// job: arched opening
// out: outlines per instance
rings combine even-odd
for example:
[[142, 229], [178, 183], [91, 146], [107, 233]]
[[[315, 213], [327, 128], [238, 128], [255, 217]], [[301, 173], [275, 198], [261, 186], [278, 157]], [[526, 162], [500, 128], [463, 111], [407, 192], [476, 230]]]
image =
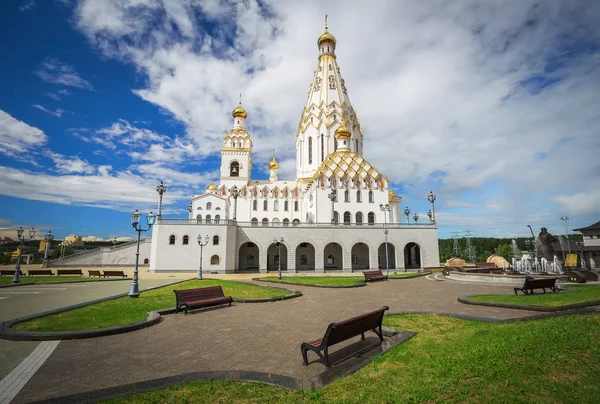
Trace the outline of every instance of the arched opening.
[[214, 255], [211, 257], [210, 264], [213, 265], [219, 265], [220, 261], [220, 259], [218, 255]]
[[351, 222], [351, 213], [347, 211], [347, 212], [344, 213], [344, 223], [345, 225], [349, 225]]
[[230, 176], [233, 177], [238, 177], [239, 175], [239, 163], [234, 161], [230, 165]]
[[368, 223], [369, 225], [373, 225], [375, 222], [375, 216], [374, 212], [369, 212], [368, 215]]
[[288, 227], [289, 225], [289, 219], [285, 218], [283, 221], [283, 225], [284, 227]]
[[416, 269], [421, 268], [421, 256], [420, 249], [419, 245], [413, 242], [410, 242], [405, 246], [404, 251], [404, 257], [405, 269]]
[[292, 223], [293, 223], [293, 226], [298, 226], [300, 223], [299, 219], [294, 219]]
[[258, 219], [256, 218], [252, 218], [251, 221], [251, 225], [255, 227], [258, 226]]
[[206, 206], [206, 210], [211, 210], [212, 208], [212, 204], [211, 202], [207, 202]]
[[198, 214], [196, 218], [197, 219], [197, 223], [201, 223], [202, 221], [202, 215]]
[[351, 254], [352, 256], [352, 270], [364, 270], [369, 269], [370, 265], [369, 256], [369, 250], [368, 246], [364, 243], [360, 242], [355, 244], [352, 248]]
[[252, 207], [253, 205], [253, 210], [256, 211], [257, 209], [257, 200], [253, 200], [253, 204]]
[[263, 218], [262, 221], [262, 226], [266, 226], [264, 227], [268, 226], [268, 224], [269, 222], [267, 218]]
[[239, 253], [238, 269], [241, 271], [250, 271], [259, 269], [259, 249], [254, 243], [250, 242], [246, 242], [240, 246]]
[[148, 265], [149, 263], [149, 259], [147, 258], [145, 258], [143, 263], [145, 264], [143, 265]]
[[219, 242], [220, 240], [218, 235], [215, 235], [213, 238], [213, 245], [219, 245]]
[[315, 250], [313, 244], [303, 242], [298, 245], [296, 249], [296, 270], [298, 271], [315, 270]]
[[324, 249], [324, 270], [343, 270], [343, 254], [342, 247], [337, 243], [333, 242], [326, 245]]
[[272, 225], [276, 227], [279, 226], [280, 226], [280, 220], [277, 218], [273, 218], [271, 222], [272, 222]]
[[[308, 163], [311, 164], [312, 164], [312, 137], [309, 137], [308, 142]], [[312, 116], [311, 119], [312, 121]]]
[[[378, 265], [379, 269], [386, 269], [386, 243], [382, 243], [378, 249]], [[391, 243], [387, 243], [388, 252], [387, 257], [388, 255], [389, 270], [396, 269], [395, 255], [396, 256], [395, 250], [395, 246]]]
[[370, 190], [368, 194], [369, 202], [372, 203], [374, 202], [374, 195], [372, 190]]
[[362, 212], [357, 212], [355, 216], [356, 221], [355, 219], [357, 225], [361, 225], [363, 222], [363, 216]]
[[184, 235], [182, 239], [182, 244], [184, 245], [188, 245], [189, 243], [189, 237], [188, 235]]
[[334, 211], [334, 215], [333, 220], [334, 224], [338, 224], [339, 222], [339, 215], [337, 211]]
[[286, 201], [284, 201], [284, 211], [288, 211], [289, 207], [289, 203], [286, 199]]
[[274, 211], [279, 211], [279, 202], [280, 201], [276, 200], [274, 202]]
[[269, 201], [265, 200], [263, 202], [263, 211], [267, 211], [268, 209], [268, 202]]
[[170, 235], [169, 238], [169, 245], [175, 245], [176, 238], [175, 235]]
[[206, 215], [205, 218], [205, 222], [206, 224], [210, 224], [211, 223], [211, 219], [212, 219], [211, 215]]
[[281, 270], [287, 270], [288, 266], [288, 258], [287, 247], [282, 243], [280, 248], [273, 242], [269, 247], [267, 251], [267, 271], [277, 271], [278, 269], [279, 262], [281, 262]]
[[220, 215], [216, 215], [214, 220], [215, 224], [219, 224], [220, 220]]
[[294, 201], [294, 211], [298, 211], [299, 209], [298, 205], [298, 201]]
[[349, 194], [350, 196], [350, 192], [349, 190], [345, 190], [344, 195], [344, 202], [350, 202], [350, 199]]
[[361, 203], [362, 201], [361, 191], [359, 190], [357, 190], [356, 193], [356, 198], [358, 203]]

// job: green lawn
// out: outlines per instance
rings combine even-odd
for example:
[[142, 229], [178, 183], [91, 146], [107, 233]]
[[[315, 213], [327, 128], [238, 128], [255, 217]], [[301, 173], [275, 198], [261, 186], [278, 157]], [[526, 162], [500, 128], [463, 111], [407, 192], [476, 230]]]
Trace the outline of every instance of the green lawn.
[[12, 328], [21, 330], [36, 331], [59, 331], [96, 329], [131, 323], [145, 319], [148, 311], [175, 307], [175, 295], [172, 290], [221, 285], [226, 296], [232, 296], [238, 298], [267, 298], [288, 295], [288, 291], [222, 280], [191, 280], [183, 283], [167, 286], [143, 292], [138, 298], [123, 297], [63, 312], [17, 324]]
[[600, 395], [600, 313], [592, 313], [532, 321], [507, 323], [486, 323], [432, 315], [407, 315], [385, 316], [384, 324], [399, 329], [417, 331], [417, 336], [391, 350], [354, 374], [336, 381], [318, 391], [301, 392], [255, 383], [220, 381], [195, 382], [109, 401], [115, 403], [292, 403], [300, 402], [341, 403], [423, 402], [432, 403], [505, 403], [520, 402], [543, 403], [597, 403]]
[[[20, 276], [20, 283], [28, 283], [32, 282], [37, 283], [63, 282], [72, 281], [86, 281], [95, 280], [87, 277], [77, 276]], [[12, 284], [13, 276], [0, 276], [0, 285]], [[103, 279], [95, 279], [98, 280], [105, 280]]]
[[390, 273], [389, 278], [392, 279], [396, 279], [409, 278], [418, 277], [423, 275], [423, 272], [405, 272], [407, 273], [401, 272], [397, 272], [399, 273]]
[[530, 295], [485, 295], [469, 297], [469, 300], [475, 301], [517, 304], [550, 307], [554, 307], [590, 301], [600, 301], [600, 286], [596, 285], [583, 285], [581, 286], [568, 286], [568, 290], [574, 290], [574, 292], [563, 293], [565, 292]]
[[260, 278], [262, 280], [285, 283], [294, 283], [306, 285], [331, 286], [350, 286], [359, 285], [364, 283], [364, 277], [346, 276], [348, 277], [323, 276], [319, 277], [297, 276], [285, 276], [280, 280], [276, 277], [271, 277]]

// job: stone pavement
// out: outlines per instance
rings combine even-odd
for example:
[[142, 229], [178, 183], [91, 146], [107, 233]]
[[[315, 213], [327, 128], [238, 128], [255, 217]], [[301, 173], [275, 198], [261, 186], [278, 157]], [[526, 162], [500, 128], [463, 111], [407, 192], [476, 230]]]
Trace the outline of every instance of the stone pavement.
[[[370, 284], [365, 287], [346, 289], [335, 289], [292, 286], [305, 294], [299, 298], [271, 303], [253, 304], [238, 304], [228, 307], [196, 311], [189, 315], [166, 315], [162, 323], [148, 328], [125, 334], [90, 339], [62, 341], [50, 357], [15, 398], [14, 403], [23, 403], [196, 372], [225, 371], [254, 371], [306, 380], [320, 374], [326, 369], [319, 361], [303, 367], [299, 346], [302, 342], [321, 337], [330, 322], [343, 320], [355, 315], [387, 305], [390, 313], [405, 312], [433, 312], [502, 319], [520, 318], [538, 314], [537, 312], [460, 304], [455, 298], [460, 295], [479, 293], [510, 293], [512, 287], [434, 280], [422, 277], [413, 279], [395, 280]], [[317, 359], [309, 353], [309, 361]]]

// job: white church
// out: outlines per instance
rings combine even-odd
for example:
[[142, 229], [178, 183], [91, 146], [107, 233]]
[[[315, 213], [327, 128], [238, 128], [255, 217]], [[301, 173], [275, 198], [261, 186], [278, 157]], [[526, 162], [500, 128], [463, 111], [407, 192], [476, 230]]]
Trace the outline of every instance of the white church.
[[195, 271], [199, 265], [201, 249], [197, 241], [199, 235], [209, 242], [202, 249], [202, 269], [210, 273], [229, 273], [247, 271], [276, 271], [279, 265], [287, 273], [306, 272], [349, 272], [370, 269], [410, 270], [439, 265], [438, 235], [434, 209], [426, 223], [409, 220], [409, 214], [402, 222], [401, 199], [389, 187], [388, 179], [372, 164], [363, 157], [363, 135], [356, 112], [352, 106], [335, 55], [336, 40], [325, 27], [325, 33], [318, 38], [318, 62], [296, 134], [296, 180], [279, 179], [275, 156], [269, 164], [269, 180], [252, 180], [252, 138], [246, 127], [247, 114], [241, 103], [233, 111], [233, 126], [223, 138], [219, 183], [210, 185], [204, 194], [192, 196], [188, 218], [159, 218], [153, 229], [149, 262], [150, 272]]

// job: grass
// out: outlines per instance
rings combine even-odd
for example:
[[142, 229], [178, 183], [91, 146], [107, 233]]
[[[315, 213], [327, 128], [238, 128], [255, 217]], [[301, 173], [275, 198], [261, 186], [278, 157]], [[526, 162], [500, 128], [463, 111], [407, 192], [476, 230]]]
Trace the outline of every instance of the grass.
[[389, 278], [392, 279], [396, 279], [409, 278], [418, 277], [423, 275], [423, 272], [409, 272], [403, 273], [405, 272], [401, 272], [397, 273], [390, 273]]
[[583, 286], [571, 286], [567, 287], [574, 292], [562, 293], [551, 293], [531, 295], [485, 295], [468, 297], [470, 301], [486, 302], [505, 303], [527, 305], [549, 307], [554, 307], [590, 301], [600, 301], [600, 286], [596, 285], [587, 285]]
[[196, 280], [192, 280], [143, 292], [138, 298], [123, 297], [98, 303], [13, 325], [13, 329], [32, 331], [60, 331], [96, 329], [131, 323], [145, 319], [149, 311], [175, 307], [175, 297], [173, 290], [221, 285], [226, 296], [232, 296], [238, 298], [267, 298], [288, 295], [288, 291], [235, 282], [219, 280]]
[[305, 402], [328, 403], [436, 402], [461, 403], [497, 403], [520, 402], [551, 403], [597, 403], [600, 395], [600, 344], [600, 313], [591, 313], [524, 322], [502, 323], [486, 323], [432, 315], [408, 315], [386, 316], [384, 322], [386, 326], [418, 332], [417, 336], [386, 353], [352, 375], [339, 379], [317, 391], [301, 392], [255, 383], [224, 381], [211, 381], [195, 382], [113, 400], [108, 403], [290, 403]]
[[317, 277], [299, 276], [285, 276], [280, 280], [276, 277], [269, 277], [261, 278], [261, 280], [284, 283], [295, 283], [305, 285], [328, 286], [352, 286], [364, 284], [364, 277], [353, 277], [348, 276], [344, 277], [326, 276]]
[[[50, 283], [74, 281], [86, 281], [95, 280], [87, 277], [77, 276], [20, 276], [20, 283], [28, 283], [32, 282], [37, 283]], [[13, 276], [0, 276], [0, 285], [12, 284]], [[97, 281], [104, 279], [95, 279]]]

